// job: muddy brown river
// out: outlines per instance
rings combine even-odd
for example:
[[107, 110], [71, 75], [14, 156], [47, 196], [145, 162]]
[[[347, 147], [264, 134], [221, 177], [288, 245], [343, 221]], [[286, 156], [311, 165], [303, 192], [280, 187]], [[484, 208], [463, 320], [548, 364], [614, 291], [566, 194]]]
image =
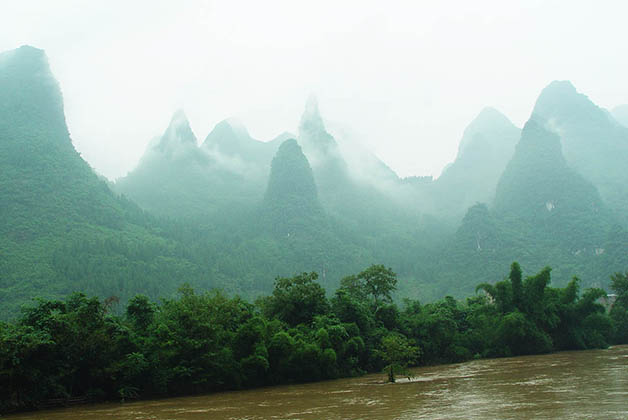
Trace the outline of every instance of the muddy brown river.
[[172, 419], [194, 420], [207, 419], [217, 420], [236, 419], [377, 419], [628, 419], [628, 346], [617, 346], [606, 350], [565, 352], [547, 355], [481, 360], [458, 364], [419, 368], [413, 371], [415, 376], [411, 381], [401, 381], [395, 384], [383, 384], [384, 374], [307, 384], [283, 386], [182, 398], [175, 398], [120, 404], [116, 403], [74, 407], [4, 417], [13, 420], [21, 419], [72, 420], [107, 419], [113, 420]]

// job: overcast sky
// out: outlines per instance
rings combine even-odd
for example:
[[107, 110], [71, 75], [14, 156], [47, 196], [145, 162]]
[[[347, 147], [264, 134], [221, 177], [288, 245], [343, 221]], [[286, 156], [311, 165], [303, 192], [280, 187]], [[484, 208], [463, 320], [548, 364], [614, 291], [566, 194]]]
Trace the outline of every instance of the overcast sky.
[[350, 136], [380, 157], [400, 175], [439, 175], [443, 167], [454, 159], [463, 130], [484, 106], [495, 106], [520, 127], [525, 122], [541, 89], [554, 79], [570, 79], [578, 90], [606, 109], [628, 102], [628, 1], [408, 1], [220, 1], [156, 1], [0, 0], [0, 51], [28, 44], [45, 49], [64, 95], [67, 119], [75, 147], [96, 170], [114, 180], [133, 169], [150, 139], [164, 131], [174, 110], [184, 108], [200, 143], [219, 120], [236, 116], [256, 139], [268, 140], [284, 131], [295, 132], [308, 94], [317, 94], [323, 118], [339, 133]]

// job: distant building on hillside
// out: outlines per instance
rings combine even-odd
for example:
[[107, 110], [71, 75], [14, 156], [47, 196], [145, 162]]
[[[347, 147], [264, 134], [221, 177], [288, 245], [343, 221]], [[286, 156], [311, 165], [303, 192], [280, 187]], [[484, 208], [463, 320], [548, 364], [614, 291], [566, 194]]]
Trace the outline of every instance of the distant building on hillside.
[[616, 294], [609, 294], [605, 297], [602, 297], [597, 300], [597, 303], [599, 303], [604, 306], [607, 312], [611, 309], [616, 300], [617, 296]]

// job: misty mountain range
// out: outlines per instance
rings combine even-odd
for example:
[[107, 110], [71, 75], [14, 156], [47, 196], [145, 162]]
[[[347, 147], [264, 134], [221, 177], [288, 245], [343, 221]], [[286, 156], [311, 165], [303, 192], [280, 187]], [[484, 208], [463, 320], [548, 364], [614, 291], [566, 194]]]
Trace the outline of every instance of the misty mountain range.
[[182, 110], [176, 111], [161, 136], [151, 141], [136, 168], [114, 183], [104, 182], [75, 151], [66, 126], [61, 92], [42, 50], [27, 46], [0, 54], [0, 297], [4, 318], [33, 296], [63, 296], [75, 290], [127, 299], [137, 293], [166, 297], [184, 282], [203, 289], [216, 287], [253, 297], [271, 291], [275, 276], [315, 270], [328, 291], [344, 276], [377, 262], [393, 268], [400, 276], [399, 295], [428, 300], [448, 294], [459, 296], [471, 294], [476, 283], [501, 281], [510, 262], [518, 260], [527, 272], [535, 272], [547, 265], [554, 267], [553, 280], [561, 285], [577, 274], [586, 286], [607, 286], [609, 274], [628, 268], [628, 104], [609, 111], [597, 106], [567, 81], [551, 82], [541, 93], [527, 123], [521, 130], [494, 108], [484, 108], [464, 131], [456, 158], [436, 180], [429, 177], [401, 178], [376, 156], [338, 140], [328, 132], [315, 98], [308, 98], [297, 134], [284, 133], [267, 143], [252, 138], [244, 127], [231, 119], [220, 122], [200, 144]]

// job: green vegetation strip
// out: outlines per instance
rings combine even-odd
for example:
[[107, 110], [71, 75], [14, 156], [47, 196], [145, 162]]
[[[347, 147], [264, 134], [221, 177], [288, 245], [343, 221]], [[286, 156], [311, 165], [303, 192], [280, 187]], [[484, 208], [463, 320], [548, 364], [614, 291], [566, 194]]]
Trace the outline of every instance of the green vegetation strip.
[[450, 297], [426, 305], [407, 299], [401, 309], [390, 299], [398, 281], [392, 270], [376, 264], [356, 275], [346, 277], [329, 300], [314, 273], [305, 273], [289, 278], [277, 278], [272, 295], [259, 299], [253, 304], [238, 297], [230, 298], [219, 292], [196, 294], [190, 286], [183, 286], [177, 299], [164, 299], [158, 304], [139, 294], [130, 300], [122, 317], [112, 314], [115, 298], [102, 300], [76, 293], [64, 300], [41, 300], [22, 310], [21, 318], [11, 323], [0, 323], [0, 410], [5, 412], [96, 400], [124, 400], [143, 397], [181, 395], [341, 377], [383, 371], [390, 382], [410, 366], [463, 361], [473, 358], [519, 355], [571, 349], [603, 348], [612, 343], [628, 343], [628, 273], [616, 273], [610, 280], [615, 294], [609, 297], [602, 289], [589, 289], [579, 294], [579, 281], [576, 277], [564, 288], [550, 288], [550, 268], [524, 279], [519, 264], [513, 262], [508, 278], [495, 284], [479, 284], [477, 295], [460, 302]]

